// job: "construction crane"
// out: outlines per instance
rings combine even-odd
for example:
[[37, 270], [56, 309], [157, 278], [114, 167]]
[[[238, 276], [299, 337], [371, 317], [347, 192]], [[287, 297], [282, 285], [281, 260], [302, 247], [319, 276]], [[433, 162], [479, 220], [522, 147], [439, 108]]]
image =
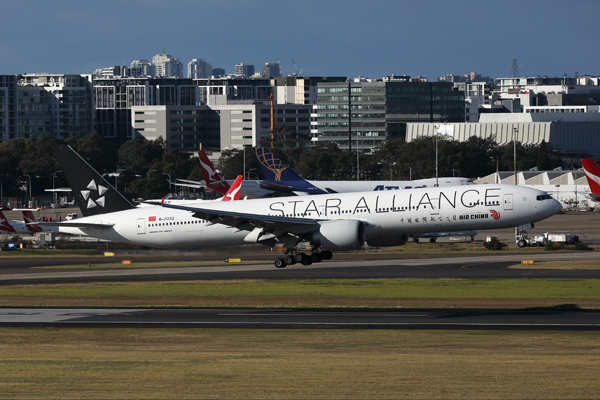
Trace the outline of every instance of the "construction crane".
[[271, 127], [271, 150], [273, 149], [274, 139], [275, 120], [274, 97], [274, 91], [273, 89], [269, 96], [270, 102], [270, 107]]
[[303, 76], [303, 67], [299, 72], [298, 69], [293, 59], [291, 59], [292, 62], [294, 66], [296, 72], [296, 76]]

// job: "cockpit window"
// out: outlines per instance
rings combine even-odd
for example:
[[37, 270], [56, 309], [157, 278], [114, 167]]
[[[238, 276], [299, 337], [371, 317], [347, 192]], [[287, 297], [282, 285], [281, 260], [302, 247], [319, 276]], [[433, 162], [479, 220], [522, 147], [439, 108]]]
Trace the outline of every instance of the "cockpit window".
[[539, 201], [550, 199], [552, 199], [552, 197], [550, 195], [546, 194], [544, 195], [538, 195], [536, 199]]

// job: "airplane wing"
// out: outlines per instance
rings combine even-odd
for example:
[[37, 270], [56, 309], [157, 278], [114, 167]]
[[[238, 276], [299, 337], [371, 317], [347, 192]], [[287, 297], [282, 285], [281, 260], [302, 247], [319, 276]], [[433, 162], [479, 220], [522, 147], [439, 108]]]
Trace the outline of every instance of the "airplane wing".
[[168, 181], [171, 185], [184, 187], [199, 188], [204, 188], [207, 186], [203, 184], [185, 183], [178, 183], [168, 180]]
[[241, 230], [253, 231], [257, 228], [261, 230], [265, 233], [278, 234], [290, 233], [296, 235], [302, 235], [315, 230], [319, 227], [318, 220], [310, 218], [294, 218], [279, 216], [270, 216], [236, 212], [234, 211], [226, 211], [180, 205], [153, 203], [150, 204], [160, 205], [164, 207], [188, 211], [193, 213], [193, 217], [204, 219], [212, 224], [216, 223], [226, 225]]
[[52, 226], [63, 227], [84, 228], [108, 229], [116, 225], [113, 223], [111, 224], [95, 223], [71, 222], [36, 222], [32, 223], [27, 223], [27, 225], [34, 224], [40, 226]]

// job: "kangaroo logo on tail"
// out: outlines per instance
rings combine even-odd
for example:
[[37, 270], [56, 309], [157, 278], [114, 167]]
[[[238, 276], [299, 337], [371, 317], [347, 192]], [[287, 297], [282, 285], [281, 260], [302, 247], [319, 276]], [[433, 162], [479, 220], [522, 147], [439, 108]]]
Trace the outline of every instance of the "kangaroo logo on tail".
[[239, 199], [239, 196], [243, 179], [243, 175], [239, 175], [231, 186], [227, 193], [224, 196], [221, 200], [222, 201], [234, 201]]
[[202, 149], [198, 151], [200, 164], [202, 169], [203, 178], [208, 188], [222, 194], [226, 194], [230, 187], [228, 183], [222, 179]]
[[26, 225], [27, 230], [31, 232], [42, 232], [43, 228], [39, 226], [34, 224], [36, 221], [34, 216], [33, 215], [32, 211], [25, 211], [24, 209], [23, 213], [23, 217]]
[[6, 232], [10, 232], [15, 233], [15, 229], [11, 226], [7, 219], [5, 218], [3, 213], [0, 210], [0, 231]]

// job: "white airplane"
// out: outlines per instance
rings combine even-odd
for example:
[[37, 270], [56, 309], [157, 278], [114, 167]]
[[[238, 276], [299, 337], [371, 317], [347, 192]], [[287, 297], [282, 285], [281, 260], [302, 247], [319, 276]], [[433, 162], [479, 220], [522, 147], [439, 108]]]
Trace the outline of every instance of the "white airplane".
[[25, 235], [32, 235], [38, 232], [50, 232], [52, 231], [57, 232], [58, 228], [54, 226], [41, 226], [36, 222], [31, 209], [22, 210], [24, 221], [16, 220], [7, 220], [1, 210], [0, 213], [0, 232], [7, 234], [11, 233]]
[[[307, 181], [302, 178], [266, 148], [256, 148], [255, 152], [266, 180], [244, 181], [241, 197], [256, 198], [273, 197], [297, 195], [356, 192], [393, 190], [435, 186], [436, 178], [422, 179], [411, 181]], [[204, 152], [200, 149], [198, 153], [203, 175], [204, 182], [186, 181], [180, 186], [201, 187], [206, 187], [223, 194], [228, 188], [231, 182], [222, 178], [216, 170]], [[437, 181], [440, 186], [475, 185], [470, 179], [466, 178], [443, 177]]]
[[[562, 206], [546, 193], [535, 189], [509, 185], [461, 186], [412, 189], [408, 190], [326, 194], [322, 195], [250, 200], [239, 202], [207, 202], [196, 205], [174, 205], [164, 204], [160, 207], [135, 208], [68, 146], [55, 146], [55, 152], [84, 216], [78, 220], [44, 224], [59, 226], [61, 232], [84, 234], [106, 240], [170, 249], [200, 249], [218, 246], [257, 244], [286, 248], [286, 255], [275, 260], [275, 266], [279, 268], [298, 262], [308, 264], [331, 258], [333, 251], [361, 249], [367, 243], [373, 246], [397, 246], [407, 243], [408, 235], [430, 232], [455, 232], [460, 230], [497, 229], [519, 226], [544, 219], [560, 211]], [[311, 248], [311, 255], [300, 252], [299, 248]]]

